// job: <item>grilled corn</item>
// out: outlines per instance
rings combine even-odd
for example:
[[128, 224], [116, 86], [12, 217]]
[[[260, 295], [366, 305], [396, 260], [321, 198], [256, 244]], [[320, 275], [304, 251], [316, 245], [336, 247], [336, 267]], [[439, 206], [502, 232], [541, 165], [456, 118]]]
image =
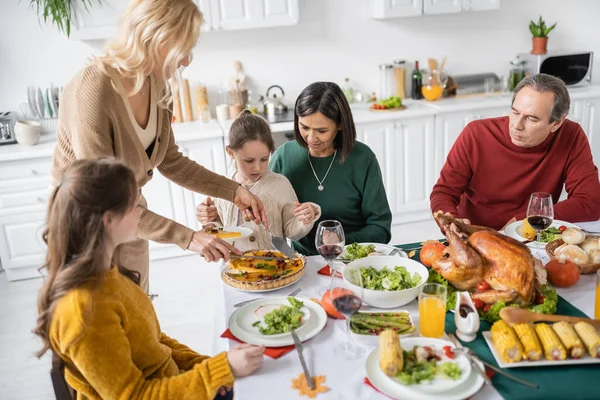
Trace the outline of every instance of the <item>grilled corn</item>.
[[535, 331], [531, 325], [526, 323], [522, 323], [512, 326], [516, 334], [522, 344], [524, 349], [523, 358], [527, 360], [537, 361], [541, 358], [542, 354], [542, 348], [539, 340], [537, 335]]
[[492, 325], [491, 330], [492, 339], [496, 348], [504, 360], [509, 363], [520, 361], [522, 357], [523, 353], [522, 345], [514, 331], [507, 323], [502, 320], [499, 320]]
[[400, 344], [399, 335], [393, 330], [387, 329], [379, 334], [379, 357], [380, 367], [387, 376], [393, 377], [402, 371], [404, 365], [403, 356], [403, 352]]
[[566, 357], [566, 352], [564, 347], [555, 333], [550, 326], [544, 323], [539, 323], [535, 325], [535, 330], [539, 337], [543, 347], [546, 359], [549, 360], [564, 360]]
[[569, 357], [574, 358], [579, 358], [583, 356], [585, 352], [584, 347], [582, 342], [571, 325], [564, 321], [553, 323], [552, 327], [555, 332], [559, 338], [566, 350]]
[[588, 323], [584, 322], [577, 322], [574, 326], [577, 333], [582, 340], [585, 344], [591, 356], [595, 358], [600, 358], [600, 336], [596, 328]]

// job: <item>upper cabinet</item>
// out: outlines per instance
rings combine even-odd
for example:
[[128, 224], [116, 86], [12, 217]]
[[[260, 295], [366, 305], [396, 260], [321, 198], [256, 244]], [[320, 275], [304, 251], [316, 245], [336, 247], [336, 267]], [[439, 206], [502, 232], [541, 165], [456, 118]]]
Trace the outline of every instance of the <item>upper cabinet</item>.
[[[299, 0], [194, 0], [203, 14], [204, 20], [201, 31], [220, 31], [271, 27], [297, 24], [299, 19]], [[128, 5], [129, 1], [123, 0], [103, 0], [101, 4], [95, 4], [86, 11], [81, 5], [78, 15], [78, 19], [73, 28], [71, 36], [76, 40], [102, 40], [112, 37], [116, 34], [118, 22]]]
[[500, 5], [500, 0], [368, 0], [369, 13], [371, 18], [382, 19], [404, 17], [408, 17], [420, 15], [447, 14], [474, 11], [482, 11], [499, 9]]

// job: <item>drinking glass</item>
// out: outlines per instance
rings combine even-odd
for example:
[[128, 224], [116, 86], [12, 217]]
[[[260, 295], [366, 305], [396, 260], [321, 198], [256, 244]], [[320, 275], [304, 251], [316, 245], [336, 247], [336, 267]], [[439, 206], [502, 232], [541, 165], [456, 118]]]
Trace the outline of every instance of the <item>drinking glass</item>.
[[554, 218], [553, 205], [553, 201], [551, 196], [549, 193], [541, 192], [536, 192], [531, 195], [526, 215], [528, 223], [536, 230], [537, 236], [537, 241], [540, 242], [540, 232], [548, 228], [552, 223]]
[[485, 78], [484, 83], [485, 96], [491, 96], [494, 94], [495, 90], [495, 86], [496, 82], [495, 78]]
[[339, 221], [333, 220], [325, 220], [320, 222], [316, 231], [315, 246], [320, 255], [323, 257], [330, 267], [331, 277], [329, 288], [320, 288], [318, 292], [320, 296], [333, 286], [333, 281], [336, 271], [334, 264], [334, 260], [342, 253], [345, 243], [345, 238], [342, 225]]
[[336, 310], [344, 316], [346, 321], [347, 340], [334, 348], [334, 352], [338, 357], [348, 359], [356, 359], [364, 356], [365, 352], [364, 348], [353, 341], [350, 331], [350, 317], [361, 308], [364, 293], [362, 279], [359, 268], [356, 268], [345, 272], [349, 278], [353, 283], [351, 290], [345, 287], [345, 283], [343, 279], [339, 277], [334, 277], [334, 284], [331, 291], [332, 304]]
[[435, 283], [427, 283], [420, 288], [419, 293], [419, 308], [420, 330], [421, 336], [434, 338], [438, 338], [442, 337], [445, 331], [446, 300], [447, 296], [447, 291], [445, 286]]
[[594, 318], [596, 319], [600, 319], [600, 270], [597, 270], [596, 275], [596, 281], [595, 302], [595, 311]]

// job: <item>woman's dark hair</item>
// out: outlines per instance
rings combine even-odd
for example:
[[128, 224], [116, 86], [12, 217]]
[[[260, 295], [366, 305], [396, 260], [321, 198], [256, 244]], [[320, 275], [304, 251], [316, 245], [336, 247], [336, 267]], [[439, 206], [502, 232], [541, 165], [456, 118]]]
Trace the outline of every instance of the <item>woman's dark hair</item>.
[[229, 134], [229, 143], [227, 147], [233, 150], [240, 150], [246, 142], [257, 140], [265, 144], [271, 153], [275, 150], [274, 140], [268, 122], [262, 117], [254, 114], [248, 110], [243, 110], [232, 123]]
[[307, 145], [300, 133], [299, 124], [299, 117], [304, 117], [319, 112], [329, 119], [334, 121], [339, 128], [339, 131], [334, 142], [334, 146], [340, 154], [340, 162], [344, 161], [350, 153], [356, 140], [356, 131], [350, 107], [344, 94], [338, 85], [332, 82], [315, 82], [306, 87], [300, 94], [295, 104], [294, 128], [295, 138], [298, 143], [303, 147], [307, 148]]

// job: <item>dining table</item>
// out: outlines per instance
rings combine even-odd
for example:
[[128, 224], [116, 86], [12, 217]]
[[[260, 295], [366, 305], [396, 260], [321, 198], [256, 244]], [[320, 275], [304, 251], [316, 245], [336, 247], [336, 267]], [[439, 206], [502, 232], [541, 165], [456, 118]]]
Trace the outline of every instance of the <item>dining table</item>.
[[[316, 399], [347, 400], [353, 399], [376, 400], [384, 400], [390, 398], [365, 383], [367, 356], [378, 348], [365, 346], [365, 356], [352, 360], [338, 357], [334, 352], [334, 347], [347, 339], [346, 324], [344, 320], [328, 318], [325, 328], [314, 337], [304, 342], [304, 355], [307, 361], [309, 372], [314, 376], [324, 376], [329, 391], [317, 395]], [[215, 279], [215, 285], [220, 285], [222, 296], [214, 299], [217, 315], [215, 338], [212, 349], [216, 352], [228, 350], [239, 343], [237, 341], [219, 337], [228, 329], [228, 319], [236, 309], [234, 305], [243, 301], [273, 296], [285, 296], [297, 289], [302, 289], [296, 296], [304, 299], [319, 298], [318, 293], [320, 288], [329, 285], [330, 278], [317, 272], [327, 264], [320, 256], [308, 256], [306, 260], [304, 276], [292, 285], [275, 291], [256, 293], [240, 291], [221, 282], [221, 269], [212, 267], [210, 279]], [[234, 394], [236, 400], [293, 399], [308, 399], [292, 387], [292, 378], [297, 378], [303, 371], [298, 355], [294, 350], [278, 358], [264, 357], [263, 366], [251, 376], [235, 379]], [[578, 283], [570, 288], [556, 288], [558, 295], [588, 316], [593, 318], [596, 281], [596, 274], [582, 275]], [[483, 399], [497, 400], [504, 398], [493, 386], [485, 385], [471, 398], [476, 400]], [[417, 299], [400, 308], [409, 311], [417, 329], [412, 335], [419, 336], [419, 317]], [[545, 264], [550, 260], [544, 249], [531, 248], [531, 253]], [[600, 221], [577, 224], [584, 229], [596, 232], [600, 230]], [[446, 335], [455, 331], [448, 331], [448, 321], [446, 327]], [[506, 369], [507, 373], [515, 369]], [[567, 369], [567, 367], [553, 367]]]

